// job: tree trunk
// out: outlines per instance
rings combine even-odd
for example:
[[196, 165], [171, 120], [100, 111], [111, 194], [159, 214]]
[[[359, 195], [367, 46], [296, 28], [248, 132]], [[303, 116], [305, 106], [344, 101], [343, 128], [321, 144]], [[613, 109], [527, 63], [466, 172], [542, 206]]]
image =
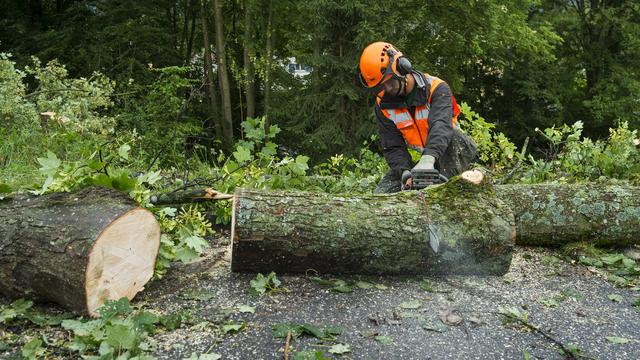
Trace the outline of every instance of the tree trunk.
[[224, 137], [223, 124], [219, 117], [218, 111], [216, 91], [216, 87], [213, 72], [211, 46], [209, 39], [208, 17], [206, 11], [205, 2], [208, 0], [198, 0], [200, 4], [202, 21], [203, 25], [204, 59], [205, 72], [207, 75], [209, 95], [209, 103], [211, 115], [213, 118], [214, 127], [216, 132], [216, 136], [220, 141], [224, 143]]
[[152, 277], [160, 242], [160, 228], [153, 214], [139, 207], [127, 196], [114, 190], [92, 187], [73, 193], [58, 193], [39, 197], [20, 195], [0, 201], [0, 293], [12, 297], [30, 296], [40, 300], [55, 302], [77, 312], [96, 316], [96, 310], [108, 299], [118, 299], [124, 296], [132, 299]]
[[254, 80], [255, 76], [255, 71], [252, 59], [254, 55], [252, 48], [253, 43], [252, 38], [252, 13], [251, 0], [245, 0], [245, 17], [244, 40], [244, 49], [243, 56], [246, 79], [246, 88], [245, 90], [246, 94], [247, 116], [249, 118], [255, 118], [255, 84]]
[[264, 89], [264, 107], [265, 127], [265, 131], [267, 131], [270, 125], [269, 111], [270, 109], [269, 107], [271, 99], [271, 91], [272, 81], [271, 77], [272, 49], [273, 47], [272, 32], [273, 2], [274, 1], [270, 1], [269, 4], [268, 14], [265, 34], [266, 38], [266, 55], [265, 53], [266, 60], [265, 64], [266, 68], [265, 70]]
[[325, 273], [390, 274], [504, 274], [509, 270], [515, 238], [515, 223], [511, 210], [496, 198], [491, 184], [478, 170], [453, 179], [445, 185], [422, 192], [413, 191], [390, 195], [337, 196], [326, 194], [297, 192], [293, 193], [239, 190], [235, 194], [232, 216], [232, 270], [260, 272], [304, 272], [310, 269]]
[[583, 241], [596, 245], [617, 245], [640, 244], [640, 188], [636, 187], [616, 185], [590, 184], [547, 184], [525, 185], [506, 185], [496, 186], [497, 196], [512, 208], [517, 223], [517, 245], [558, 246], [572, 242]]
[[213, 0], [215, 16], [216, 38], [216, 43], [218, 66], [218, 76], [220, 84], [222, 102], [223, 118], [223, 132], [224, 136], [223, 143], [228, 150], [233, 146], [233, 124], [231, 104], [231, 96], [230, 85], [228, 77], [227, 63], [226, 54], [224, 34], [224, 22], [221, 5], [219, 0]]

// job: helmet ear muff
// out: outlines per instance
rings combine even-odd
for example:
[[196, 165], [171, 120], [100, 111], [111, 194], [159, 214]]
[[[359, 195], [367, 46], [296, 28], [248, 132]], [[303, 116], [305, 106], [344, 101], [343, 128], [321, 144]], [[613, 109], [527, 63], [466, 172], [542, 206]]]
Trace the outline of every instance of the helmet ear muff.
[[412, 66], [409, 60], [403, 56], [397, 60], [396, 68], [399, 74], [403, 76], [407, 76], [406, 75], [411, 73], [412, 71]]

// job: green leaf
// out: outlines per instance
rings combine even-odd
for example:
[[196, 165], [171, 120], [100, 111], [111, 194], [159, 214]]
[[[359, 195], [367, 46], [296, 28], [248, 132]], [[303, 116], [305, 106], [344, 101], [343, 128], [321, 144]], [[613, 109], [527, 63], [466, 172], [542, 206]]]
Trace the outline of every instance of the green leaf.
[[48, 150], [46, 158], [37, 158], [37, 161], [41, 164], [40, 172], [45, 175], [53, 177], [56, 173], [61, 164], [61, 160], [57, 158], [57, 156], [52, 152]]
[[272, 272], [266, 277], [260, 273], [255, 276], [257, 277], [250, 281], [250, 287], [249, 292], [254, 295], [262, 295], [269, 291], [273, 290], [281, 285], [281, 281], [277, 278], [275, 272]]
[[0, 193], [11, 193], [12, 191], [11, 187], [7, 184], [4, 183], [0, 183]]
[[113, 179], [105, 174], [101, 173], [92, 178], [91, 181], [93, 185], [108, 188], [113, 188], [112, 180]]
[[159, 322], [159, 317], [152, 313], [144, 310], [140, 311], [132, 317], [132, 321], [138, 329], [141, 329], [150, 334], [152, 334], [155, 330], [155, 324]]
[[302, 334], [302, 326], [296, 324], [286, 323], [278, 323], [272, 327], [272, 334], [274, 338], [286, 338], [290, 330], [292, 334], [292, 337], [297, 338]]
[[106, 342], [110, 345], [116, 349], [124, 349], [129, 350], [134, 349], [137, 345], [139, 341], [139, 334], [135, 332], [135, 330], [126, 325], [118, 324], [119, 325], [108, 326], [106, 329]]
[[190, 289], [181, 294], [182, 299], [193, 300], [205, 300], [203, 301], [209, 300], [215, 296], [210, 292], [205, 290], [199, 289]]
[[43, 342], [40, 338], [33, 338], [22, 347], [21, 352], [23, 357], [30, 360], [35, 359], [33, 360], [40, 358], [44, 354], [45, 350], [42, 346]]
[[381, 290], [385, 290], [389, 288], [386, 285], [382, 284], [375, 284], [375, 288]]
[[184, 244], [198, 253], [202, 253], [203, 249], [208, 246], [208, 242], [203, 238], [199, 236], [193, 235], [180, 240], [185, 243]]
[[102, 319], [107, 320], [117, 315], [126, 315], [132, 313], [133, 309], [130, 305], [129, 301], [127, 297], [123, 297], [117, 300], [106, 300], [103, 306], [96, 310], [100, 315]]
[[236, 151], [232, 153], [234, 157], [238, 163], [242, 163], [247, 162], [251, 160], [251, 154], [250, 150], [244, 147], [240, 146], [238, 146]]
[[198, 358], [198, 360], [218, 360], [222, 359], [222, 356], [218, 354], [214, 353], [210, 353], [208, 354], [201, 354]]
[[362, 289], [370, 289], [374, 287], [375, 286], [371, 283], [364, 281], [358, 281], [354, 284], [358, 287]]
[[387, 336], [379, 335], [380, 336], [375, 336], [375, 340], [385, 346], [392, 345], [394, 342], [391, 338]]
[[410, 301], [401, 303], [400, 306], [401, 308], [406, 309], [416, 309], [420, 307], [421, 306], [421, 302], [418, 300], [412, 300]]
[[82, 321], [69, 319], [71, 320], [63, 320], [61, 324], [62, 328], [68, 330], [73, 331], [74, 335], [82, 337], [90, 336], [104, 324], [103, 320]]
[[131, 191], [135, 188], [137, 181], [136, 179], [131, 179], [126, 172], [122, 172], [118, 177], [112, 178], [112, 185], [114, 189], [127, 193]]
[[235, 324], [231, 322], [222, 326], [223, 333], [225, 333], [225, 334], [230, 332], [232, 333], [236, 333], [243, 329], [245, 327], [245, 323]]
[[250, 292], [255, 295], [261, 295], [266, 293], [267, 289], [268, 280], [263, 274], [259, 273], [258, 273], [255, 278], [250, 281]]
[[343, 293], [349, 293], [353, 292], [353, 291], [352, 287], [343, 284], [339, 284], [339, 285], [333, 287], [331, 290], [336, 292]]
[[118, 149], [118, 155], [122, 158], [126, 160], [129, 160], [129, 151], [131, 150], [131, 146], [127, 144], [122, 144]]
[[341, 326], [337, 325], [329, 325], [324, 328], [324, 334], [325, 332], [324, 338], [335, 336], [342, 334], [343, 330]]
[[176, 259], [184, 263], [189, 263], [193, 261], [195, 259], [199, 257], [199, 253], [194, 250], [188, 247], [182, 246], [176, 250]]
[[543, 305], [549, 307], [555, 307], [559, 306], [559, 304], [557, 300], [552, 298], [548, 299], [539, 299], [538, 301]]
[[238, 309], [239, 312], [244, 313], [255, 313], [255, 307], [254, 307], [247, 305], [239, 305], [237, 309]]
[[318, 327], [314, 325], [310, 324], [304, 324], [300, 326], [303, 332], [320, 339], [324, 337], [325, 336], [325, 332]]
[[182, 325], [182, 316], [179, 314], [168, 314], [170, 315], [165, 315], [160, 317], [160, 323], [168, 330], [174, 330]]
[[565, 297], [569, 298], [573, 298], [577, 300], [581, 300], [584, 299], [584, 296], [572, 288], [566, 288], [562, 290], [561, 294]]
[[621, 295], [615, 294], [609, 294], [608, 297], [611, 300], [618, 303], [621, 303], [624, 299]]
[[434, 292], [434, 290], [432, 284], [427, 280], [423, 280], [419, 285], [421, 289], [427, 292]]
[[626, 257], [622, 254], [613, 254], [605, 256], [604, 256], [599, 259], [605, 264], [608, 265], [612, 265], [618, 262], [619, 261], [621, 261]]
[[632, 340], [627, 338], [614, 336], [610, 336], [605, 338], [611, 343], [616, 344], [625, 344], [631, 342]]
[[294, 360], [330, 360], [330, 358], [324, 356], [324, 354], [322, 351], [318, 351], [306, 350], [307, 351], [302, 351], [293, 353], [292, 358]]
[[351, 351], [350, 346], [346, 344], [338, 343], [340, 344], [336, 344], [331, 347], [330, 347], [328, 351], [333, 354], [343, 354], [347, 353]]

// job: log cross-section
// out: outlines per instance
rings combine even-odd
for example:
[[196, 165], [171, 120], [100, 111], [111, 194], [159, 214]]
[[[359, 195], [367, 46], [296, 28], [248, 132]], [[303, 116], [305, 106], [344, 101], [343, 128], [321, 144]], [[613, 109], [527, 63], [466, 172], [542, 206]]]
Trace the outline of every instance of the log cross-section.
[[0, 293], [13, 297], [27, 296], [60, 304], [71, 310], [95, 316], [96, 310], [108, 299], [118, 299], [124, 296], [132, 299], [152, 277], [159, 247], [160, 231], [159, 225], [151, 212], [137, 207], [134, 201], [124, 194], [110, 189], [91, 187], [72, 193], [59, 193], [43, 196], [16, 195], [0, 202]]

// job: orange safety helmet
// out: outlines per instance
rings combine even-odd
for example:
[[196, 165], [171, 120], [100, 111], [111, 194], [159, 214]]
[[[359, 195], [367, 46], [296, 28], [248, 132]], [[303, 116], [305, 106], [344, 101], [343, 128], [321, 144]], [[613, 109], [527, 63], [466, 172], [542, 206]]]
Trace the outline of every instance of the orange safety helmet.
[[412, 71], [411, 63], [404, 57], [402, 53], [391, 44], [386, 42], [376, 42], [367, 46], [363, 51], [360, 58], [360, 80], [363, 86], [370, 89], [375, 88], [390, 79], [395, 75], [402, 78]]

